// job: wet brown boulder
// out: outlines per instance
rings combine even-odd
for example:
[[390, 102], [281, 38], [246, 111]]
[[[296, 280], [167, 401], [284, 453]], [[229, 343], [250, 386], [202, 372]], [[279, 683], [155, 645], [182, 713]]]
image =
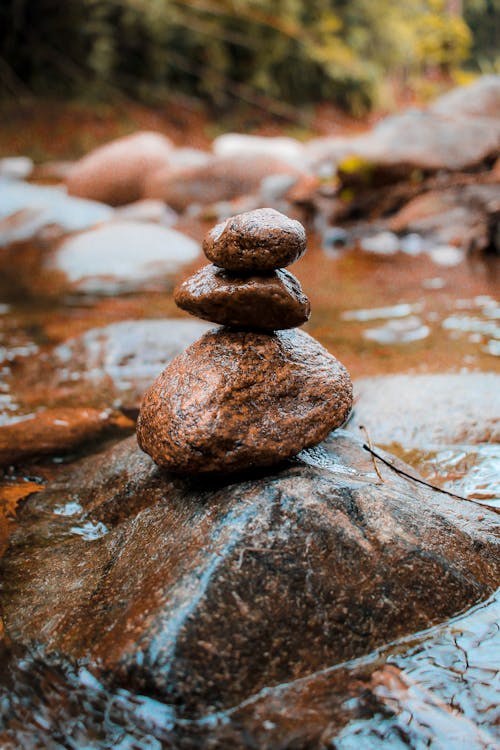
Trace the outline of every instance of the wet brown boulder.
[[429, 237], [439, 243], [455, 245], [471, 251], [489, 251], [500, 252], [500, 244], [498, 236], [498, 217], [500, 213], [500, 178], [497, 184], [470, 185], [451, 187], [444, 189], [428, 191], [414, 198], [395, 214], [388, 223], [389, 229], [396, 232], [415, 232]]
[[0, 467], [21, 461], [30, 457], [66, 453], [82, 444], [97, 440], [105, 435], [133, 429], [133, 423], [124, 416], [109, 410], [100, 410], [89, 408], [67, 408], [46, 409], [26, 418], [21, 418], [16, 422], [0, 426]]
[[203, 252], [215, 265], [230, 271], [250, 273], [271, 271], [290, 265], [301, 257], [306, 249], [306, 234], [302, 224], [271, 208], [262, 208], [236, 215], [217, 225], [206, 235], [203, 244]]
[[347, 419], [352, 405], [352, 385], [348, 371], [313, 338], [296, 329], [271, 334], [236, 331], [222, 328], [208, 333], [190, 347], [167, 367], [143, 397], [137, 428], [139, 446], [158, 464], [176, 473], [198, 474], [216, 472], [230, 472], [275, 464], [296, 454], [302, 449], [316, 444]]
[[203, 206], [223, 201], [228, 201], [237, 197], [253, 193], [259, 189], [263, 180], [273, 175], [288, 174], [299, 178], [302, 173], [288, 163], [272, 158], [260, 156], [240, 156], [238, 157], [214, 157], [206, 164], [174, 170], [168, 169], [160, 169], [148, 176], [145, 187], [145, 197], [160, 199], [179, 212], [185, 211], [190, 206]]
[[[239, 716], [250, 732], [276, 738], [267, 747], [291, 747], [280, 743], [296, 725], [297, 712], [303, 710], [312, 732], [334, 719], [317, 704], [333, 695], [336, 721], [342, 721], [341, 703], [349, 696], [349, 675], [335, 670], [293, 685], [282, 685], [364, 654], [401, 636], [420, 631], [466, 609], [491, 592], [500, 580], [498, 517], [492, 510], [436, 493], [408, 482], [381, 465], [383, 483], [378, 482], [370, 458], [355, 438], [339, 430], [318, 447], [304, 452], [281, 470], [258, 476], [204, 483], [174, 478], [157, 467], [136, 445], [134, 437], [62, 471], [57, 480], [19, 507], [19, 524], [2, 564], [2, 612], [6, 635], [17, 645], [38, 646], [38, 658], [70, 657], [102, 680], [162, 701], [175, 735], [171, 745], [180, 747], [184, 729], [175, 719], [190, 719], [237, 706], [236, 730]], [[204, 737], [221, 728], [216, 720], [203, 726]], [[262, 717], [277, 720], [264, 732]]]
[[66, 177], [66, 185], [70, 194], [84, 198], [88, 198], [115, 206], [128, 204], [143, 198], [145, 182], [150, 174], [168, 165], [173, 146], [172, 142], [165, 136], [159, 133], [146, 131], [136, 133], [113, 141], [95, 149], [77, 162]]
[[309, 319], [310, 309], [309, 300], [303, 292], [299, 281], [290, 273], [284, 270], [276, 271], [265, 276], [237, 276], [213, 265], [208, 265], [186, 280], [176, 288], [174, 295], [176, 304], [182, 309], [200, 318], [224, 325], [257, 330], [273, 330], [293, 328], [301, 325]]

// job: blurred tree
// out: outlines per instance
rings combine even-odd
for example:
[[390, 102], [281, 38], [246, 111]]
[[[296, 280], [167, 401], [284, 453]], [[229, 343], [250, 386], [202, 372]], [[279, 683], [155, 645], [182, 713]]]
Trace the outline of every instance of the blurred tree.
[[[471, 39], [469, 30], [460, 14], [460, 0], [308, 0], [214, 0], [67, 0], [4, 0], [0, 5], [0, 81], [10, 94], [27, 87], [34, 93], [92, 95], [106, 96], [118, 92], [148, 100], [164, 97], [166, 89], [200, 95], [219, 108], [229, 107], [236, 98], [278, 110], [285, 102], [297, 107], [315, 101], [330, 100], [356, 112], [364, 111], [376, 101], [379, 83], [390, 73], [421, 71], [430, 65], [448, 69], [459, 64], [467, 55]], [[500, 0], [466, 0], [474, 10], [477, 28], [485, 7]]]
[[464, 18], [471, 30], [473, 37], [472, 54], [471, 63], [483, 72], [493, 72], [500, 73], [500, 0], [464, 0], [463, 6]]

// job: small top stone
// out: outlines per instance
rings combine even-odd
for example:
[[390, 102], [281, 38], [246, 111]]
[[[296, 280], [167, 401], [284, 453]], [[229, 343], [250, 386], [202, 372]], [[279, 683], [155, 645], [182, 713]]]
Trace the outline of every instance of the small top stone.
[[300, 223], [271, 208], [264, 208], [236, 215], [217, 225], [207, 235], [203, 244], [204, 253], [216, 266], [232, 271], [248, 273], [260, 272], [264, 273], [288, 266], [300, 258], [306, 250], [306, 236], [304, 228]]

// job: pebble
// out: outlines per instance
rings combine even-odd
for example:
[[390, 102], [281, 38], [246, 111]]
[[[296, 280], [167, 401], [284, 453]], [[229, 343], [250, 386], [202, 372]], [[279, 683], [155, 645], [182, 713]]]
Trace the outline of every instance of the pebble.
[[216, 265], [230, 271], [250, 273], [255, 272], [263, 273], [290, 265], [301, 257], [306, 249], [306, 235], [303, 226], [298, 222], [271, 208], [265, 208], [243, 213], [230, 218], [214, 227], [206, 236], [203, 247], [206, 256]]
[[299, 281], [290, 273], [285, 270], [275, 271], [265, 276], [238, 276], [212, 265], [207, 265], [176, 288], [174, 295], [175, 303], [182, 309], [205, 320], [224, 325], [259, 330], [272, 330], [293, 328], [306, 322], [310, 314], [309, 300], [303, 292]]

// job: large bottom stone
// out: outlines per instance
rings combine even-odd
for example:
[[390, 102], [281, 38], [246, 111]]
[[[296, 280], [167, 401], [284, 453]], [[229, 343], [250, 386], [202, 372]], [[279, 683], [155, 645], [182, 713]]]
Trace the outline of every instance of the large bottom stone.
[[229, 472], [276, 464], [319, 442], [347, 419], [352, 405], [352, 386], [348, 370], [315, 340], [300, 330], [280, 331], [270, 334], [219, 329], [207, 333], [168, 366], [144, 396], [139, 416], [137, 431], [139, 444], [157, 463], [176, 473], [196, 474], [216, 472]]
[[138, 449], [133, 437], [64, 471], [49, 488], [29, 498], [19, 512], [19, 524], [3, 562], [2, 612], [6, 633], [15, 645], [38, 646], [38, 658], [81, 660], [100, 680], [161, 699], [175, 719], [200, 717], [211, 711], [228, 709], [262, 690], [367, 653], [401, 636], [417, 632], [462, 611], [490, 593], [500, 580], [498, 518], [494, 512], [470, 502], [461, 502], [411, 483], [381, 465], [384, 482], [379, 483], [368, 454], [345, 431], [337, 431], [319, 447], [304, 452], [281, 471], [235, 483], [179, 480], [162, 471]]

